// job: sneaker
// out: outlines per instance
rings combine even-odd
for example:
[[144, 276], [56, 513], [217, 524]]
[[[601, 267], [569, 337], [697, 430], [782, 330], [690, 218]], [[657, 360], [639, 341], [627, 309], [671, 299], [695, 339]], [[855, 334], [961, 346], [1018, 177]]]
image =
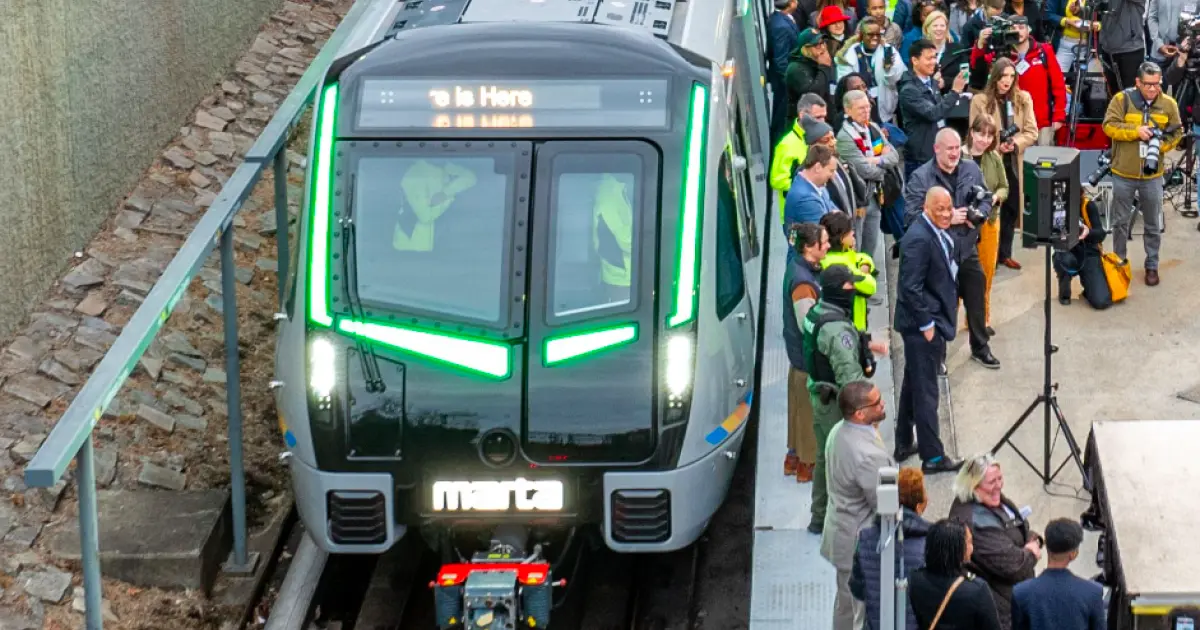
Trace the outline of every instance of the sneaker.
[[794, 453], [789, 453], [785, 456], [784, 467], [784, 476], [792, 476], [796, 474], [799, 463], [798, 456]]
[[815, 468], [815, 464], [813, 463], [799, 462], [795, 475], [796, 477], [797, 483], [807, 483], [812, 481]]

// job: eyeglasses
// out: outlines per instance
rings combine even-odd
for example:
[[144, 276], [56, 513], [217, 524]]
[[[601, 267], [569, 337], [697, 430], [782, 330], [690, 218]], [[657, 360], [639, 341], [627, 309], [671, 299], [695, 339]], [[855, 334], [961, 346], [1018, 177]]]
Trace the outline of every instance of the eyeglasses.
[[883, 400], [881, 396], [873, 402], [856, 408], [855, 412], [867, 409], [869, 409], [884, 405], [883, 404]]
[[1157, 89], [1161, 88], [1161, 81], [1157, 82], [1141, 82], [1139, 79], [1141, 87], [1153, 88]]
[[869, 31], [863, 33], [863, 37], [871, 39], [879, 38], [881, 35], [881, 33], [877, 31]]

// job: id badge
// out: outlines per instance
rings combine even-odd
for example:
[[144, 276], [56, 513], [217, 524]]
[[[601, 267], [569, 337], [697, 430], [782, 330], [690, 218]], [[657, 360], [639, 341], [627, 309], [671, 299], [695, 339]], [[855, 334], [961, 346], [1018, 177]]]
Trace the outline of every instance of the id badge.
[[837, 85], [835, 81], [829, 84], [830, 95], [835, 94], [837, 89]]
[[940, 129], [944, 128], [946, 125], [945, 120], [938, 120], [937, 124], [937, 128]]
[[1148, 144], [1144, 143], [1139, 143], [1139, 158], [1144, 160], [1148, 154]]
[[1019, 513], [1023, 520], [1028, 520], [1032, 514], [1032, 508], [1027, 505], [1020, 508]]
[[1023, 59], [1015, 66], [1018, 75], [1022, 75], [1031, 67], [1027, 60]]

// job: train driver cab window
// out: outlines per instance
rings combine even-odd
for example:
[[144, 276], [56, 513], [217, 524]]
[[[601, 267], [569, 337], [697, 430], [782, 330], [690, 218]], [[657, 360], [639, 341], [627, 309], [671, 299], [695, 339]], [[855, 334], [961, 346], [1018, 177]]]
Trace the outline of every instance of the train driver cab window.
[[723, 152], [720, 162], [717, 183], [717, 228], [715, 249], [716, 253], [716, 307], [718, 319], [723, 320], [737, 307], [745, 295], [745, 283], [738, 224], [739, 218], [733, 180], [733, 171], [728, 152]]
[[552, 269], [550, 298], [548, 302], [552, 318], [584, 317], [593, 312], [615, 309], [626, 310], [634, 305], [635, 293], [630, 289], [637, 286], [636, 252], [640, 241], [638, 230], [643, 210], [643, 158], [634, 153], [563, 153], [553, 157], [551, 199]]
[[357, 247], [356, 265], [359, 299], [366, 305], [409, 309], [489, 324], [500, 324], [506, 308], [508, 263], [506, 254], [511, 243], [510, 231], [515, 167], [514, 155], [498, 152], [494, 155], [475, 153], [469, 155], [435, 154], [413, 156], [359, 157], [355, 173], [354, 213]]

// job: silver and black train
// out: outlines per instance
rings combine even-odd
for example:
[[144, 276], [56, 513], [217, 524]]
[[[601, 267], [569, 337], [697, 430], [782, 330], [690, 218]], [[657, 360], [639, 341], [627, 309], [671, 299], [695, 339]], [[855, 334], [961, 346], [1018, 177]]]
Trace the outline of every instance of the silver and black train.
[[532, 544], [551, 557], [577, 529], [592, 528], [616, 552], [663, 552], [694, 543], [724, 499], [741, 446], [758, 381], [768, 239], [780, 244], [778, 220], [771, 221], [765, 174], [769, 152], [763, 69], [766, 9], [758, 0], [380, 0], [370, 7], [325, 77], [314, 108], [306, 196], [298, 223], [277, 341], [277, 400], [300, 517], [316, 545], [332, 553], [379, 553], [417, 531], [436, 547], [455, 546], [459, 559], [487, 549], [498, 527], [520, 539], [505, 549], [526, 557]]

